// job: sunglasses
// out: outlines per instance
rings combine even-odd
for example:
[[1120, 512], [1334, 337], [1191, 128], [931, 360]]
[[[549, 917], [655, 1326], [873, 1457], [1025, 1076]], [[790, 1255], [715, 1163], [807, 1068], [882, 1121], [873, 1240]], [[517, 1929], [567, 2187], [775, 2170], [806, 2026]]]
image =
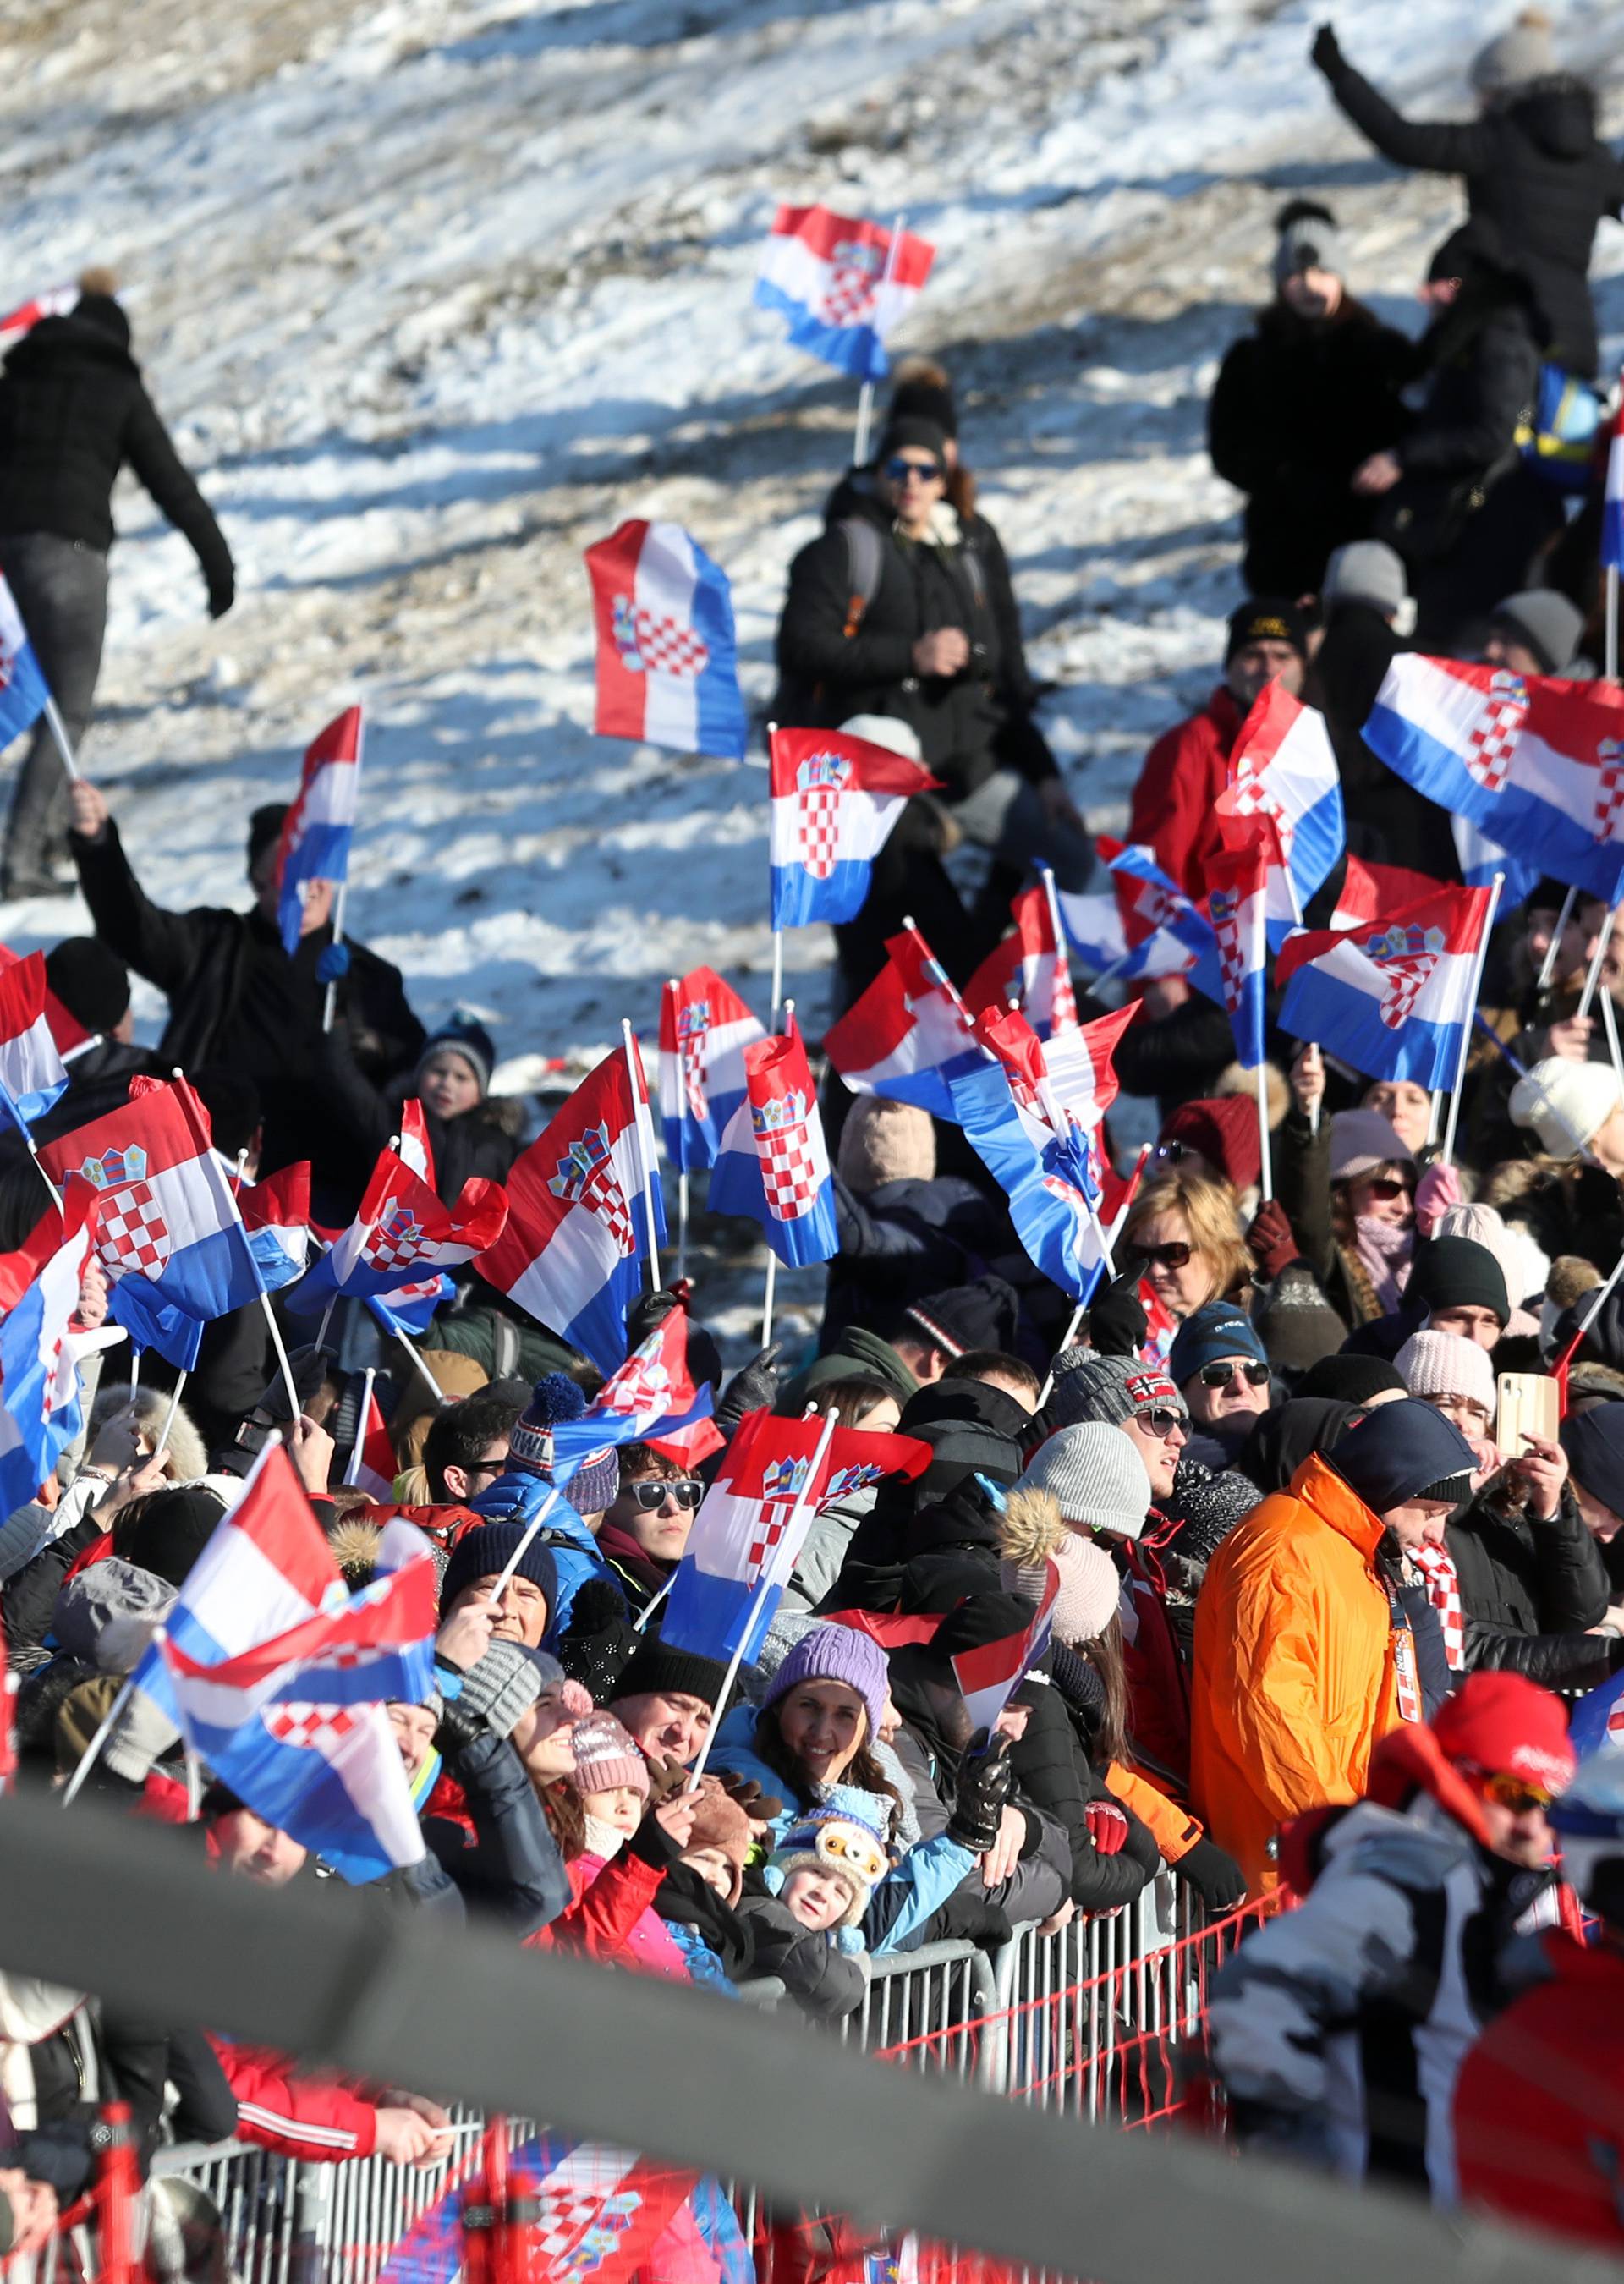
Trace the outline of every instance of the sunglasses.
[[1166, 1439], [1176, 1430], [1184, 1430], [1187, 1427], [1186, 1414], [1167, 1406], [1158, 1406], [1139, 1412], [1135, 1415], [1136, 1423], [1143, 1426], [1155, 1437]]
[[1265, 1386], [1270, 1379], [1271, 1366], [1266, 1362], [1253, 1361], [1239, 1362], [1225, 1360], [1206, 1365], [1200, 1368], [1198, 1378], [1204, 1386], [1214, 1388], [1228, 1387], [1238, 1373], [1252, 1388]]
[[1194, 1248], [1189, 1242], [1176, 1240], [1159, 1245], [1143, 1246], [1138, 1248], [1146, 1264], [1158, 1264], [1170, 1270], [1177, 1270], [1188, 1265], [1193, 1256]]
[[1550, 1807], [1554, 1796], [1549, 1790], [1510, 1772], [1500, 1772], [1481, 1775], [1478, 1780], [1483, 1796], [1517, 1815]]
[[1365, 1185], [1367, 1194], [1373, 1200], [1391, 1201], [1411, 1193], [1409, 1185], [1401, 1179], [1387, 1177], [1368, 1179]]
[[640, 1510], [646, 1512], [657, 1511], [668, 1498], [675, 1499], [678, 1506], [688, 1510], [696, 1509], [702, 1499], [704, 1486], [695, 1479], [656, 1479], [639, 1481], [627, 1486]]
[[937, 462], [924, 463], [905, 458], [898, 455], [887, 459], [883, 465], [882, 472], [886, 478], [899, 485], [905, 484], [911, 477], [922, 482], [941, 482], [944, 472]]

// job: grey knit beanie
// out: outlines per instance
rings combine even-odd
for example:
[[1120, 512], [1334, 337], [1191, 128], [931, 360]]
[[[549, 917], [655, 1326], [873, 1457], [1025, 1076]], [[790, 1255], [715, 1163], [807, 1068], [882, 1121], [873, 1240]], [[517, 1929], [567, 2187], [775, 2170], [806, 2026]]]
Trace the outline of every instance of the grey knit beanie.
[[1143, 1409], [1165, 1406], [1188, 1417], [1184, 1398], [1164, 1367], [1147, 1365], [1134, 1357], [1099, 1355], [1089, 1349], [1074, 1348], [1063, 1351], [1055, 1360], [1054, 1382], [1045, 1415], [1057, 1428], [1087, 1421], [1122, 1424]]
[[1277, 285], [1312, 269], [1341, 277], [1347, 274], [1347, 258], [1339, 231], [1329, 210], [1308, 201], [1292, 201], [1278, 216], [1278, 236], [1273, 260], [1273, 272]]
[[1104, 1529], [1133, 1540], [1142, 1536], [1153, 1494], [1144, 1462], [1132, 1439], [1118, 1427], [1097, 1420], [1063, 1428], [1050, 1436], [1032, 1459], [1017, 1489], [1047, 1490], [1056, 1500], [1067, 1524]]
[[1533, 652], [1542, 673], [1559, 677], [1566, 674], [1574, 661], [1584, 630], [1584, 614], [1563, 594], [1553, 590], [1535, 589], [1508, 596], [1495, 607], [1491, 616], [1491, 630], [1509, 636]]

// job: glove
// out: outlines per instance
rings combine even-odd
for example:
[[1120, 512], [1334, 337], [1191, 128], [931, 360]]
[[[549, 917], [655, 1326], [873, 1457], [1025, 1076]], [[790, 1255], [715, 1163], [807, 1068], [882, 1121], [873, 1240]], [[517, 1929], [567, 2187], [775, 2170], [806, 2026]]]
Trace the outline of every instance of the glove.
[[1097, 1854], [1103, 1856], [1113, 1856], [1120, 1852], [1128, 1837], [1128, 1823], [1125, 1811], [1115, 1802], [1094, 1801], [1087, 1804], [1086, 1821]]
[[1139, 1298], [1137, 1272], [1120, 1277], [1105, 1287], [1088, 1310], [1089, 1343], [1101, 1355], [1128, 1357], [1136, 1355], [1148, 1331], [1148, 1318]]
[[316, 979], [323, 985], [337, 984], [348, 972], [351, 962], [350, 948], [347, 943], [340, 941], [328, 944], [318, 956], [316, 970]]
[[518, 1645], [504, 1640], [493, 1640], [479, 1661], [464, 1675], [460, 1694], [447, 1701], [439, 1729], [453, 1747], [472, 1741], [481, 1726], [501, 1739], [508, 1737], [524, 1713], [534, 1706], [541, 1693], [541, 1677], [536, 1666]]
[[659, 1759], [648, 1758], [650, 1783], [647, 1809], [651, 1812], [687, 1788], [691, 1780], [690, 1771], [683, 1763], [673, 1757], [665, 1756]]
[[1319, 27], [1310, 51], [1310, 61], [1329, 79], [1336, 77], [1345, 69], [1345, 61], [1332, 26], [1327, 22]]
[[1013, 1787], [1013, 1772], [1009, 1762], [1010, 1739], [1001, 1736], [990, 1739], [983, 1730], [972, 1740], [961, 1760], [956, 1781], [955, 1804], [947, 1828], [949, 1836], [978, 1856], [985, 1853], [997, 1840], [1002, 1814]]
[[736, 1772], [720, 1772], [713, 1778], [708, 1775], [701, 1781], [707, 1785], [714, 1782], [723, 1794], [742, 1810], [753, 1825], [767, 1825], [782, 1811], [784, 1804], [781, 1799], [764, 1795], [759, 1783]]
[[686, 1295], [669, 1288], [660, 1288], [644, 1295], [628, 1313], [627, 1323], [629, 1353], [635, 1349], [653, 1333], [673, 1309], [686, 1300]]
[[219, 620], [232, 608], [235, 597], [234, 580], [229, 573], [223, 579], [211, 580], [208, 585], [208, 610], [211, 619]]
[[721, 1432], [730, 1434], [747, 1412], [771, 1408], [778, 1397], [778, 1380], [776, 1366], [783, 1343], [777, 1341], [759, 1352], [736, 1374], [714, 1407], [714, 1420]]
[[1222, 1912], [1232, 1909], [1243, 1900], [1246, 1892], [1246, 1882], [1236, 1860], [1210, 1839], [1203, 1837], [1172, 1867], [1175, 1875], [1191, 1884], [1209, 1911]]
[[1417, 1184], [1415, 1201], [1415, 1218], [1417, 1232], [1421, 1238], [1431, 1238], [1443, 1212], [1464, 1201], [1459, 1174], [1452, 1163], [1438, 1162], [1425, 1168]]
[[1300, 1249], [1285, 1212], [1277, 1201], [1271, 1200], [1261, 1205], [1248, 1232], [1246, 1240], [1249, 1250], [1263, 1276], [1273, 1281], [1285, 1267], [1300, 1257]]

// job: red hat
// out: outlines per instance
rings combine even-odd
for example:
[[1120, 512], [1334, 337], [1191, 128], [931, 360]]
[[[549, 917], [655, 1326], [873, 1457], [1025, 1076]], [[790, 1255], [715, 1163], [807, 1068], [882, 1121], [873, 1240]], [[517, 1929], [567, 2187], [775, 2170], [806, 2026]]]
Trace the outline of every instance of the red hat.
[[1247, 1094], [1192, 1100], [1179, 1106], [1163, 1123], [1158, 1143], [1178, 1142], [1197, 1152], [1238, 1190], [1258, 1184], [1262, 1170], [1256, 1099]]
[[1510, 1672], [1480, 1672], [1470, 1676], [1437, 1714], [1432, 1725], [1437, 1744], [1449, 1762], [1492, 1773], [1511, 1772], [1554, 1794], [1566, 1787], [1575, 1772], [1576, 1757], [1568, 1735], [1566, 1708], [1557, 1696], [1520, 1675]]

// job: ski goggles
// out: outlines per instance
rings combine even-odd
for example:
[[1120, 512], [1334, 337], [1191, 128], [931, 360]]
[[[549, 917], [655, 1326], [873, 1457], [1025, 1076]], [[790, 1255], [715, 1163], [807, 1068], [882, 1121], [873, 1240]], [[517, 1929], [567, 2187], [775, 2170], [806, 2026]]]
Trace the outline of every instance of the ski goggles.
[[686, 1510], [696, 1510], [703, 1496], [704, 1485], [696, 1479], [664, 1479], [640, 1480], [626, 1486], [639, 1509], [644, 1512], [655, 1512], [669, 1498]]
[[1547, 1788], [1512, 1772], [1474, 1772], [1473, 1781], [1484, 1797], [1516, 1815], [1550, 1807], [1556, 1795]]

